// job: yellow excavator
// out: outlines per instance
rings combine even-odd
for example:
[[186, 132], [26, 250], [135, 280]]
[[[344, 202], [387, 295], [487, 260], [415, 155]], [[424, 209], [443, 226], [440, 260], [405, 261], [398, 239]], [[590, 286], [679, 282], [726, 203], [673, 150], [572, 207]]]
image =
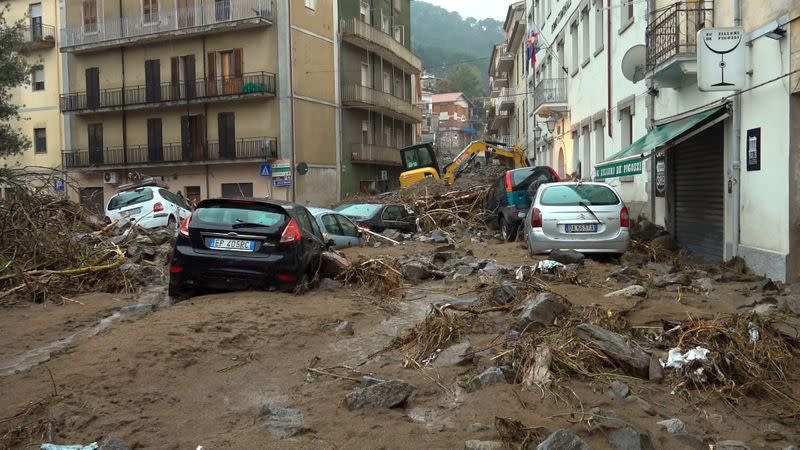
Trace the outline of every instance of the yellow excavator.
[[433, 148], [430, 143], [420, 144], [400, 149], [403, 169], [399, 177], [401, 188], [409, 187], [428, 178], [439, 180], [443, 179], [446, 185], [452, 185], [460, 174], [474, 163], [477, 156], [481, 153], [495, 157], [505, 158], [515, 169], [529, 166], [524, 150], [517, 145], [509, 146], [503, 143], [481, 140], [472, 142], [441, 171]]

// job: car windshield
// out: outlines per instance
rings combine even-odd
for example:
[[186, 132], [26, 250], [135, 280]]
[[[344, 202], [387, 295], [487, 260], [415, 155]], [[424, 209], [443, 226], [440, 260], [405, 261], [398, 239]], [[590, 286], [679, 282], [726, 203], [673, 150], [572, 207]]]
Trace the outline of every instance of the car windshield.
[[287, 216], [283, 213], [267, 205], [251, 204], [253, 205], [237, 205], [217, 204], [203, 207], [196, 210], [192, 220], [197, 220], [204, 223], [222, 226], [229, 226], [244, 225], [270, 227], [281, 227], [287, 220]]
[[345, 208], [337, 210], [339, 212], [349, 217], [353, 217], [366, 218], [372, 217], [381, 207], [381, 205], [367, 204], [358, 204], [354, 205], [350, 205]]
[[149, 189], [136, 189], [138, 190], [120, 193], [110, 199], [108, 206], [108, 210], [113, 210], [146, 202], [151, 201], [154, 197], [153, 191]]
[[614, 191], [608, 187], [603, 185], [589, 184], [580, 184], [576, 185], [561, 185], [548, 187], [542, 194], [540, 204], [548, 206], [576, 206], [582, 204], [592, 206], [615, 205], [620, 203], [619, 199]]

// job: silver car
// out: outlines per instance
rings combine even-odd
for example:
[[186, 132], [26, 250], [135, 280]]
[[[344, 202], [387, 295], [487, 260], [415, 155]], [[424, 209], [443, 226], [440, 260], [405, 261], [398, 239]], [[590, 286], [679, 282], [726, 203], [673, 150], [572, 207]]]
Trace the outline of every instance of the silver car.
[[335, 248], [344, 248], [362, 245], [362, 233], [354, 223], [347, 217], [335, 211], [319, 208], [308, 207], [308, 209], [323, 232], [324, 242], [333, 241]]
[[617, 192], [608, 184], [596, 182], [562, 182], [542, 185], [537, 191], [525, 222], [525, 233], [531, 254], [548, 253], [553, 250], [574, 250], [585, 253], [623, 253], [627, 250], [630, 240], [630, 221], [628, 209]]

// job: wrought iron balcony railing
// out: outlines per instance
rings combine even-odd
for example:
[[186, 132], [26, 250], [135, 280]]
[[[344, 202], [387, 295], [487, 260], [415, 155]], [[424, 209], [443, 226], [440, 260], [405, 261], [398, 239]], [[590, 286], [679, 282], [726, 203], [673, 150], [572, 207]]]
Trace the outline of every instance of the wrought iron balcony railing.
[[648, 71], [653, 71], [673, 57], [680, 55], [696, 55], [697, 35], [698, 31], [704, 28], [713, 26], [714, 0], [700, 0], [692, 2], [679, 2], [653, 12], [646, 29], [646, 65]]

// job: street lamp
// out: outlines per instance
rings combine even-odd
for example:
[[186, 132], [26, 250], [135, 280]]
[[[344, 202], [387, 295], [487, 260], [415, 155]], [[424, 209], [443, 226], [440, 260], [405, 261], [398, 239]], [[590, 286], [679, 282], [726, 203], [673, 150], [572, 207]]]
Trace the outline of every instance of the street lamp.
[[537, 125], [534, 129], [534, 141], [536, 144], [540, 140], [542, 136], [543, 130]]
[[547, 118], [546, 123], [549, 132], [552, 134], [555, 130], [557, 122], [558, 119], [556, 114], [555, 113], [551, 113], [551, 115]]

